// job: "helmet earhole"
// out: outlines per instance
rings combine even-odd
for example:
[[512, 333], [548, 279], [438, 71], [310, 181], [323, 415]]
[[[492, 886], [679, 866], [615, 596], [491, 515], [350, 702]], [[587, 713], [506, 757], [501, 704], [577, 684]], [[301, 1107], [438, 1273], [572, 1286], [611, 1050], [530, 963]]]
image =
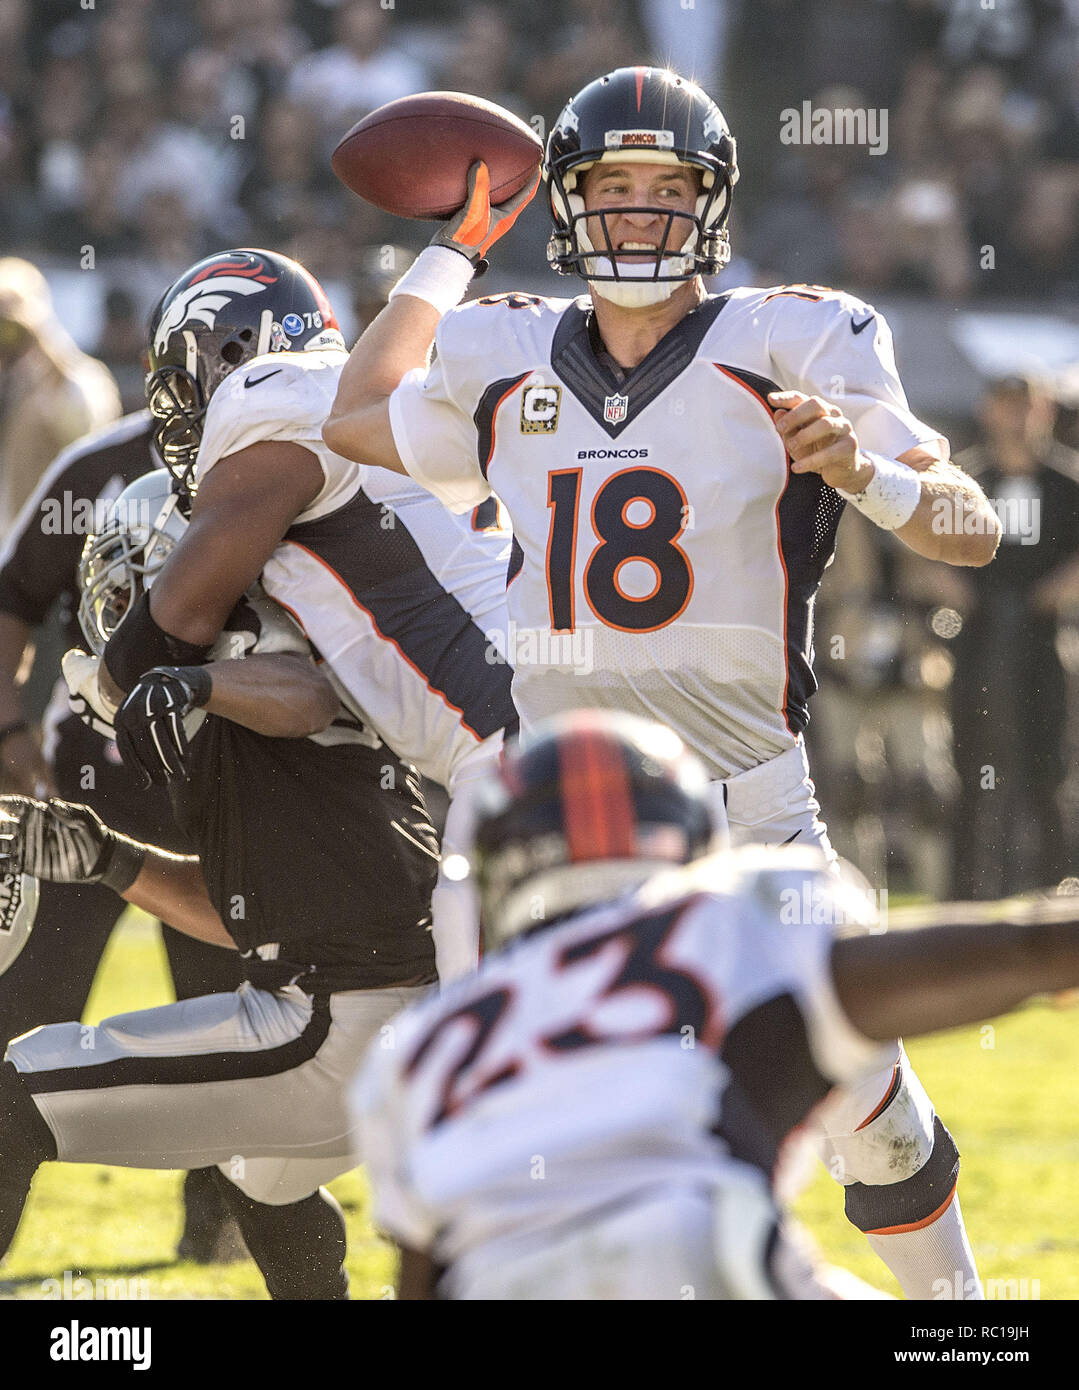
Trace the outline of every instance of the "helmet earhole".
[[234, 367], [240, 364], [244, 357], [244, 348], [235, 340], [231, 340], [222, 346], [220, 353], [221, 357], [229, 366]]

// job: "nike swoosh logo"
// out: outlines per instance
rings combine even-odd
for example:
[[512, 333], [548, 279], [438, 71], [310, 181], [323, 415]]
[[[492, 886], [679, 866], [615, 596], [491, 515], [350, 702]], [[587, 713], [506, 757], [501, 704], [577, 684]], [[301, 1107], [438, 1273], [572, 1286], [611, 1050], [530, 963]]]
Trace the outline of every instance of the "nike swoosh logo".
[[248, 389], [261, 383], [273, 376], [279, 374], [282, 369], [275, 369], [257, 378], [249, 378], [244, 381], [245, 389]]
[[862, 332], [870, 323], [874, 321], [875, 315], [870, 315], [859, 323], [855, 323], [852, 318], [851, 325], [852, 333], [856, 335]]
[[785, 847], [789, 845], [801, 835], [801, 828], [795, 832], [795, 833], [782, 843], [779, 847]]

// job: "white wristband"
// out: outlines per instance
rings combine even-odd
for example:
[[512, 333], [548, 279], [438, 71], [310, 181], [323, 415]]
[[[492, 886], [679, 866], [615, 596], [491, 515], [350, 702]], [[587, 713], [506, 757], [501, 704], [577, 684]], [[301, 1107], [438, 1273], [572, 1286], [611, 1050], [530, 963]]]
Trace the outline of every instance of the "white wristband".
[[862, 492], [855, 494], [837, 489], [842, 496], [882, 529], [894, 530], [906, 523], [916, 510], [921, 494], [921, 481], [919, 472], [907, 465], [874, 453], [862, 450], [861, 455], [874, 465], [873, 477]]
[[447, 247], [435, 246], [425, 248], [390, 292], [388, 298], [391, 302], [398, 295], [410, 295], [431, 304], [441, 314], [445, 314], [461, 301], [474, 275], [474, 268], [466, 256]]

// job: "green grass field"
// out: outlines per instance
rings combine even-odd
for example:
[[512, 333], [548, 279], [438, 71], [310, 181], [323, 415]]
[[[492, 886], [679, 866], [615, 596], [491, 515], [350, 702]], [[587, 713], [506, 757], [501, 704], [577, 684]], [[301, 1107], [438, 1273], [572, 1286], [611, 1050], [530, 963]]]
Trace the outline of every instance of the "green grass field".
[[[960, 1194], [983, 1278], [1026, 1280], [1028, 1295], [1047, 1299], [1079, 1299], [1079, 1133], [1075, 1124], [1079, 1069], [1079, 1009], [1033, 1006], [984, 1030], [976, 1027], [910, 1045], [909, 1052], [930, 1094], [956, 1136], [965, 1159]], [[261, 1278], [251, 1261], [208, 1267], [174, 1261], [181, 1224], [179, 1174], [51, 1163], [39, 1172], [17, 1240], [0, 1271], [0, 1299], [43, 1299], [69, 1271], [72, 1293], [90, 1290], [77, 1279], [115, 1281], [100, 1287], [152, 1299], [265, 1299]], [[133, 912], [113, 940], [101, 968], [86, 1016], [93, 1023], [110, 1014], [170, 999], [160, 940], [145, 918]], [[842, 1195], [821, 1168], [796, 1207], [828, 1258], [888, 1292], [899, 1293], [892, 1277], [842, 1215]], [[352, 1173], [332, 1185], [349, 1218], [351, 1294], [356, 1299], [386, 1298], [392, 1276], [392, 1256], [370, 1227], [367, 1191], [361, 1175]]]

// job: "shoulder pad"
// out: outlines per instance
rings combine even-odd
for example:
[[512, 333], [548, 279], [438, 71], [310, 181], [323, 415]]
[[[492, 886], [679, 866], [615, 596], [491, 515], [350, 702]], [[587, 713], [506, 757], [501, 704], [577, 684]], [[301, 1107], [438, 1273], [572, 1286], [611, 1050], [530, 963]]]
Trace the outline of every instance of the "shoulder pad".
[[449, 393], [458, 406], [471, 414], [480, 396], [494, 377], [507, 376], [543, 365], [549, 358], [551, 340], [561, 316], [575, 301], [513, 292], [474, 299], [452, 310], [443, 317], [436, 332], [434, 361], [440, 368]]
[[231, 374], [214, 395], [207, 410], [195, 474], [200, 478], [221, 458], [266, 439], [303, 442], [321, 438], [321, 428], [330, 413], [346, 354], [338, 350], [307, 353], [277, 353], [258, 356]]
[[747, 292], [756, 299], [758, 308], [763, 309], [771, 306], [773, 314], [780, 320], [789, 319], [820, 324], [837, 320], [845, 315], [854, 318], [856, 324], [870, 316], [880, 317], [879, 312], [870, 304], [849, 292], [816, 285], [782, 285]]

